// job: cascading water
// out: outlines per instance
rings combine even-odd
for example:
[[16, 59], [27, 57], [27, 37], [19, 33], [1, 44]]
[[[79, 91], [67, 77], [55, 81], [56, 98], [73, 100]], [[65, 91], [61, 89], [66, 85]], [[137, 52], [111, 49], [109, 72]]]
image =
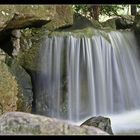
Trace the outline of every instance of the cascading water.
[[115, 114], [122, 113], [126, 111], [130, 111], [140, 109], [140, 63], [138, 50], [138, 46], [136, 42], [134, 34], [131, 32], [109, 32], [108, 35], [109, 40], [107, 40], [101, 35], [96, 35], [92, 37], [75, 37], [71, 35], [63, 36], [54, 36], [45, 38], [40, 52], [40, 57], [39, 62], [40, 72], [36, 80], [36, 87], [37, 85], [36, 94], [36, 113], [58, 118], [65, 119], [77, 122], [91, 116], [102, 115]]

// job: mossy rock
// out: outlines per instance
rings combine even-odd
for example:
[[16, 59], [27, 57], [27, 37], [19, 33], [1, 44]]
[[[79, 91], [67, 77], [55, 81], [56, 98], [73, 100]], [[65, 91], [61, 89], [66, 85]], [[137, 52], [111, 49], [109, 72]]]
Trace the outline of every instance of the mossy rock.
[[52, 21], [51, 23], [47, 25], [48, 29], [53, 30], [60, 27], [70, 25], [73, 23], [73, 17], [72, 6], [64, 5], [58, 6], [60, 5], [0, 5], [0, 30], [4, 29], [13, 29], [24, 28], [27, 26], [33, 25], [36, 23], [40, 24], [47, 23], [47, 21]]
[[18, 85], [18, 87], [19, 91], [17, 95], [18, 99], [17, 104], [17, 111], [30, 112], [32, 111], [32, 106], [33, 96], [32, 87], [31, 78], [27, 72], [16, 62], [16, 60], [10, 57], [6, 59], [6, 62], [9, 68], [9, 69], [11, 72], [15, 77], [17, 81]]
[[17, 82], [15, 78], [11, 73], [9, 70], [8, 66], [4, 63], [1, 60], [0, 62], [0, 114], [2, 114], [6, 112], [12, 111], [16, 111], [17, 109], [17, 103], [18, 99], [17, 96], [19, 91], [18, 90], [18, 86]]
[[42, 44], [41, 44], [45, 34], [46, 34], [46, 28], [45, 30], [43, 26], [42, 28], [34, 29], [36, 28], [32, 29], [28, 29], [30, 28], [24, 29], [20, 32], [22, 32], [20, 43], [21, 41], [21, 50], [19, 54], [16, 59], [18, 63], [22, 66], [27, 70], [32, 71], [38, 71], [38, 65], [39, 51]]
[[56, 12], [53, 19], [49, 23], [45, 25], [48, 30], [53, 31], [61, 27], [61, 28], [63, 27], [67, 27], [72, 25], [73, 23], [73, 14], [72, 5], [66, 6], [67, 5], [63, 5], [59, 6], [56, 6]]
[[53, 32], [50, 34], [48, 35], [53, 36], [63, 36], [61, 37], [72, 36], [78, 38], [85, 37], [89, 38], [93, 38], [95, 36], [101, 36], [105, 38], [106, 40], [110, 42], [109, 35], [108, 37], [108, 32], [109, 32], [113, 31], [109, 29], [100, 30], [102, 29], [98, 30], [92, 27], [86, 27], [88, 28], [79, 29], [75, 30], [77, 29], [70, 31], [66, 30], [68, 29], [61, 31], [57, 31]]
[[118, 18], [111, 18], [113, 19], [109, 19], [106, 21], [101, 23], [101, 24], [103, 27], [104, 28], [111, 30], [116, 30], [116, 19]]
[[65, 28], [61, 28], [57, 31], [69, 31], [80, 30], [91, 27], [98, 29], [101, 29], [102, 27], [102, 26], [98, 21], [94, 20], [95, 19], [90, 20], [87, 18], [79, 14], [74, 14], [73, 21], [73, 22], [72, 26]]

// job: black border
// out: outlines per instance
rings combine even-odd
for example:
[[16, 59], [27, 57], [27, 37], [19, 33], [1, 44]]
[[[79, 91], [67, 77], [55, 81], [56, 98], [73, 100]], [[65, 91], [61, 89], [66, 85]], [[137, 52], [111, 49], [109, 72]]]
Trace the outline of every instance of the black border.
[[[109, 5], [116, 4], [140, 4], [140, 0], [128, 0], [130, 1], [124, 0], [0, 0], [0, 4], [6, 4], [4, 5], [11, 4], [17, 4], [15, 5], [20, 4], [20, 5], [25, 4], [59, 4], [57, 5], [66, 4], [105, 4]], [[23, 139], [27, 138], [32, 139], [30, 138], [37, 139], [35, 138], [40, 139], [41, 137], [41, 139], [45, 138], [45, 140], [46, 140], [46, 136], [48, 138], [52, 138], [52, 139], [56, 138], [57, 140], [60, 139], [62, 140], [64, 138], [66, 140], [67, 138], [74, 139], [74, 138], [78, 139], [80, 138], [80, 140], [81, 140], [81, 138], [84, 139], [90, 139], [94, 140], [99, 138], [99, 139], [103, 138], [108, 139], [112, 138], [110, 139], [117, 137], [115, 138], [119, 139], [117, 138], [122, 139], [120, 138], [127, 135], [108, 135], [110, 136], [98, 135], [90, 136], [86, 135], [86, 137], [84, 136], [63, 136], [55, 135], [51, 136], [39, 135], [39, 138], [38, 136], [28, 135], [14, 135], [16, 136], [11, 135], [2, 135], [2, 137], [5, 136], [4, 137], [6, 136], [7, 137], [6, 140], [9, 136], [10, 140], [13, 136], [14, 140], [16, 138], [20, 139], [18, 138], [22, 137]], [[132, 138], [133, 138], [130, 134], [129, 138]]]
[[140, 0], [128, 0], [130, 1], [126, 0], [0, 0], [0, 4], [140, 4]]

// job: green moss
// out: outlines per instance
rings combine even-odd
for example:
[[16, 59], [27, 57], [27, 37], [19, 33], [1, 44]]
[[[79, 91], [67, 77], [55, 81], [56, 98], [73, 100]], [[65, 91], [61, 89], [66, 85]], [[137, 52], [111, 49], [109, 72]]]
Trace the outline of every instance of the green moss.
[[103, 30], [97, 30], [93, 28], [89, 27], [87, 28], [77, 30], [73, 30], [68, 32], [66, 31], [61, 32], [57, 31], [53, 32], [49, 34], [51, 36], [49, 37], [54, 36], [73, 36], [78, 38], [81, 37], [86, 37], [90, 38], [94, 36], [97, 36], [102, 35], [106, 40], [110, 42], [108, 35], [108, 32], [110, 32], [113, 30], [107, 30], [109, 29]]

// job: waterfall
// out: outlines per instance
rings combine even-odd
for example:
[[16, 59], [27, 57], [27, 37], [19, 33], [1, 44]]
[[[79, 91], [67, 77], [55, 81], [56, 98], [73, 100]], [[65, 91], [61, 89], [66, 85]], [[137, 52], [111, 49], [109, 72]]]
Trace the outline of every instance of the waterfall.
[[35, 110], [36, 108], [36, 113], [62, 119], [65, 119], [77, 122], [85, 118], [98, 115], [117, 114], [122, 112], [135, 110], [140, 108], [140, 63], [138, 50], [138, 46], [135, 39], [133, 32], [113, 32], [107, 33], [108, 40], [100, 34], [89, 37], [84, 36], [80, 37], [73, 36], [73, 35], [45, 37], [40, 51], [40, 55], [39, 62], [40, 72], [37, 77], [36, 82], [36, 97], [35, 101], [36, 103]]

